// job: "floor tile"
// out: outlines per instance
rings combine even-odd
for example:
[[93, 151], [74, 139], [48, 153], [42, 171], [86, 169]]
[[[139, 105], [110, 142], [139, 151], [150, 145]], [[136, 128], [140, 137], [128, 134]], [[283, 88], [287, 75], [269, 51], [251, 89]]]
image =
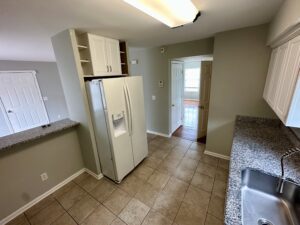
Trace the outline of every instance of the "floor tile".
[[209, 205], [208, 212], [212, 215], [216, 217], [221, 220], [225, 219], [224, 218], [224, 208], [225, 202], [224, 204], [225, 199], [223, 198], [221, 198], [215, 195], [212, 195]]
[[189, 148], [192, 143], [193, 142], [188, 140], [182, 139], [180, 139], [177, 143], [176, 145], [182, 147], [184, 147]]
[[184, 157], [185, 153], [177, 151], [174, 151], [172, 150], [167, 157], [167, 159], [175, 160], [179, 161]]
[[191, 150], [188, 150], [186, 154], [184, 155], [187, 157], [191, 159], [198, 160], [200, 160], [203, 155], [203, 154], [204, 153]]
[[190, 145], [189, 149], [196, 151], [203, 152], [205, 147], [205, 145], [200, 143], [194, 142]]
[[183, 201], [189, 204], [197, 206], [205, 211], [207, 210], [209, 204], [210, 196], [211, 196], [210, 193], [207, 192], [196, 188], [192, 186], [189, 186]]
[[171, 150], [163, 150], [159, 149], [154, 152], [152, 152], [154, 153], [150, 156], [155, 158], [158, 159], [165, 159], [167, 157]]
[[128, 225], [120, 219], [118, 218], [117, 218], [109, 225]]
[[203, 155], [200, 160], [201, 162], [206, 163], [213, 166], [217, 166], [218, 165], [218, 161], [219, 159], [215, 157], [208, 155]]
[[25, 212], [25, 216], [26, 214], [27, 218], [31, 218], [32, 217], [36, 214], [43, 209], [48, 206], [55, 201], [55, 200], [52, 195], [51, 195], [47, 197], [36, 204], [27, 210]]
[[99, 182], [100, 181], [90, 175], [87, 176], [87, 177], [77, 184], [79, 185], [84, 189], [89, 192], [90, 191], [96, 187], [96, 186]]
[[144, 225], [171, 225], [172, 223], [173, 222], [159, 213], [159, 212], [151, 210], [148, 214], [144, 220], [145, 221], [141, 224]]
[[167, 194], [172, 195], [176, 198], [180, 200], [182, 200], [183, 199], [186, 192], [188, 188], [189, 184], [181, 180], [174, 177], [171, 177], [168, 182], [164, 189], [163, 188], [163, 192]]
[[62, 195], [69, 191], [70, 189], [76, 186], [76, 184], [75, 183], [71, 181], [72, 182], [70, 182], [66, 184], [62, 187], [53, 193], [52, 194], [53, 197], [56, 198], [57, 198]]
[[150, 176], [149, 180], [148, 178], [148, 183], [149, 183], [156, 188], [160, 189], [164, 188], [168, 181], [170, 177], [168, 174], [156, 171]]
[[68, 213], [65, 213], [56, 220], [50, 225], [77, 225], [77, 224], [73, 219]]
[[217, 167], [216, 166], [212, 166], [212, 165], [201, 162], [199, 162], [199, 163], [196, 170], [199, 173], [204, 174], [214, 178], [215, 176]]
[[158, 171], [164, 173], [171, 175], [173, 175], [175, 173], [179, 163], [180, 163], [181, 159], [171, 159], [169, 158], [168, 160], [164, 160], [160, 165], [158, 168]]
[[148, 179], [152, 174], [154, 171], [154, 169], [143, 164], [139, 165], [133, 172], [133, 176], [134, 175], [139, 178], [143, 180], [148, 180]]
[[183, 147], [179, 146], [175, 146], [172, 150], [172, 152], [180, 153], [184, 155], [185, 155], [188, 150], [188, 148]]
[[218, 168], [216, 171], [216, 174], [215, 179], [226, 182], [228, 182], [228, 170], [222, 168]]
[[184, 181], [188, 183], [190, 183], [193, 177], [194, 173], [194, 171], [192, 170], [187, 169], [180, 166], [176, 169], [176, 170], [174, 174], [175, 177]]
[[6, 224], [7, 225], [30, 225], [24, 214], [22, 214], [18, 216]]
[[116, 218], [117, 217], [106, 208], [102, 205], [99, 205], [85, 220], [82, 224], [85, 225], [110, 225]]
[[81, 174], [74, 179], [73, 178], [73, 182], [75, 182], [77, 184], [81, 183], [83, 180], [90, 176], [88, 173], [85, 172]]
[[181, 201], [176, 198], [175, 199], [173, 195], [169, 195], [164, 193], [160, 193], [155, 202], [153, 208], [156, 212], [157, 211], [163, 215], [173, 221], [179, 209], [181, 202]]
[[86, 193], [79, 187], [76, 185], [73, 187], [65, 193], [57, 197], [57, 199], [64, 208], [64, 209], [68, 210], [70, 208], [78, 201], [84, 197]]
[[205, 225], [224, 225], [224, 222], [222, 220], [218, 219], [215, 217], [209, 214], [207, 214], [206, 218]]
[[107, 179], [102, 178], [94, 189], [90, 191], [90, 194], [95, 198], [102, 203], [103, 203], [106, 199], [116, 188], [116, 186], [111, 183], [112, 182], [105, 180]]
[[212, 191], [214, 180], [215, 179], [211, 177], [206, 175], [202, 174], [196, 172], [193, 177], [193, 178], [191, 182], [192, 185], [205, 191], [210, 192]]
[[131, 199], [131, 197], [124, 191], [118, 188], [105, 200], [103, 204], [115, 214], [118, 215]]
[[86, 196], [74, 204], [68, 211], [69, 213], [77, 223], [81, 223], [83, 222], [85, 218], [87, 218], [89, 214], [90, 214], [98, 207], [100, 203], [93, 199], [93, 198], [86, 194]]
[[175, 219], [176, 224], [181, 225], [204, 225], [206, 214], [206, 212], [202, 209], [196, 206], [188, 204], [189, 203], [182, 203], [180, 207], [179, 211]]
[[139, 200], [145, 204], [150, 207], [152, 207], [159, 193], [160, 189], [154, 188], [151, 184], [147, 183], [145, 183], [141, 189], [136, 193], [135, 198]]
[[131, 174], [123, 180], [119, 186], [119, 187], [130, 195], [133, 196], [138, 192], [144, 183], [145, 181]]
[[50, 205], [43, 209], [38, 213], [30, 219], [30, 224], [33, 225], [49, 225], [55, 221], [57, 219], [64, 213], [65, 213], [64, 209], [60, 206], [60, 204], [55, 201], [54, 202], [50, 204]]
[[162, 162], [162, 160], [160, 159], [155, 158], [150, 156], [151, 157], [147, 157], [143, 162], [143, 164], [154, 169], [158, 169], [157, 168]]
[[197, 160], [191, 159], [187, 157], [184, 157], [179, 166], [184, 167], [182, 168], [193, 170], [193, 171], [197, 168], [198, 162]]
[[224, 181], [215, 180], [213, 187], [213, 193], [212, 191], [213, 195], [214, 195], [218, 196], [222, 198], [225, 198], [226, 193], [227, 183], [223, 182]]
[[229, 160], [219, 159], [218, 167], [220, 168], [227, 169], [228, 171], [230, 162]]
[[144, 219], [148, 213], [150, 209], [150, 208], [138, 200], [134, 198], [133, 198], [122, 211], [119, 215], [119, 216], [123, 221], [129, 225], [141, 225]]

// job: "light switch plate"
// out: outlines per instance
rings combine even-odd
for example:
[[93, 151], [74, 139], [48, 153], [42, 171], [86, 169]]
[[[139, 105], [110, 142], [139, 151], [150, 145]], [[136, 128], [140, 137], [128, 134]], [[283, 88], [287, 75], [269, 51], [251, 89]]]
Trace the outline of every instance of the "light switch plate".
[[152, 95], [152, 100], [155, 101], [156, 100], [156, 96]]

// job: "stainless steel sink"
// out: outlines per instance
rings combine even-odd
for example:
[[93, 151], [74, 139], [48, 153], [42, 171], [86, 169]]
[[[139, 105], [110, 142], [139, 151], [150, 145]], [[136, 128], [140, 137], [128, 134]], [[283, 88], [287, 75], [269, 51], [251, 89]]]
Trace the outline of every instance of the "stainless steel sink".
[[277, 189], [280, 178], [272, 176], [256, 170], [250, 169], [246, 169], [242, 171], [242, 217], [243, 225], [300, 225], [300, 186], [290, 181], [285, 181], [282, 194], [278, 193]]

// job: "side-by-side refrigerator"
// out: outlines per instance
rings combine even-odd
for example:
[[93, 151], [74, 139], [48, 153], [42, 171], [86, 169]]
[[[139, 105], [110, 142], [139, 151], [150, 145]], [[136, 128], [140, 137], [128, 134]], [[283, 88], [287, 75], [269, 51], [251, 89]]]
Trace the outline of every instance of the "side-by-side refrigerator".
[[124, 77], [118, 78], [100, 79], [88, 81], [86, 83], [95, 134], [98, 152], [103, 175], [108, 177], [117, 182], [119, 182], [143, 160], [148, 154], [148, 148], [146, 131], [143, 86], [143, 81], [141, 76], [134, 76], [132, 77]]

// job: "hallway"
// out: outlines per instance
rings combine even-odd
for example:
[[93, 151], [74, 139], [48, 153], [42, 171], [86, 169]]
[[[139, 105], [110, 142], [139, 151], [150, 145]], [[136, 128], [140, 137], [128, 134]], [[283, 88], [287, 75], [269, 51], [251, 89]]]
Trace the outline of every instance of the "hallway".
[[184, 108], [183, 125], [178, 128], [172, 135], [178, 137], [192, 141], [197, 141], [198, 123], [198, 115], [199, 105], [199, 101], [193, 100], [184, 100]]

